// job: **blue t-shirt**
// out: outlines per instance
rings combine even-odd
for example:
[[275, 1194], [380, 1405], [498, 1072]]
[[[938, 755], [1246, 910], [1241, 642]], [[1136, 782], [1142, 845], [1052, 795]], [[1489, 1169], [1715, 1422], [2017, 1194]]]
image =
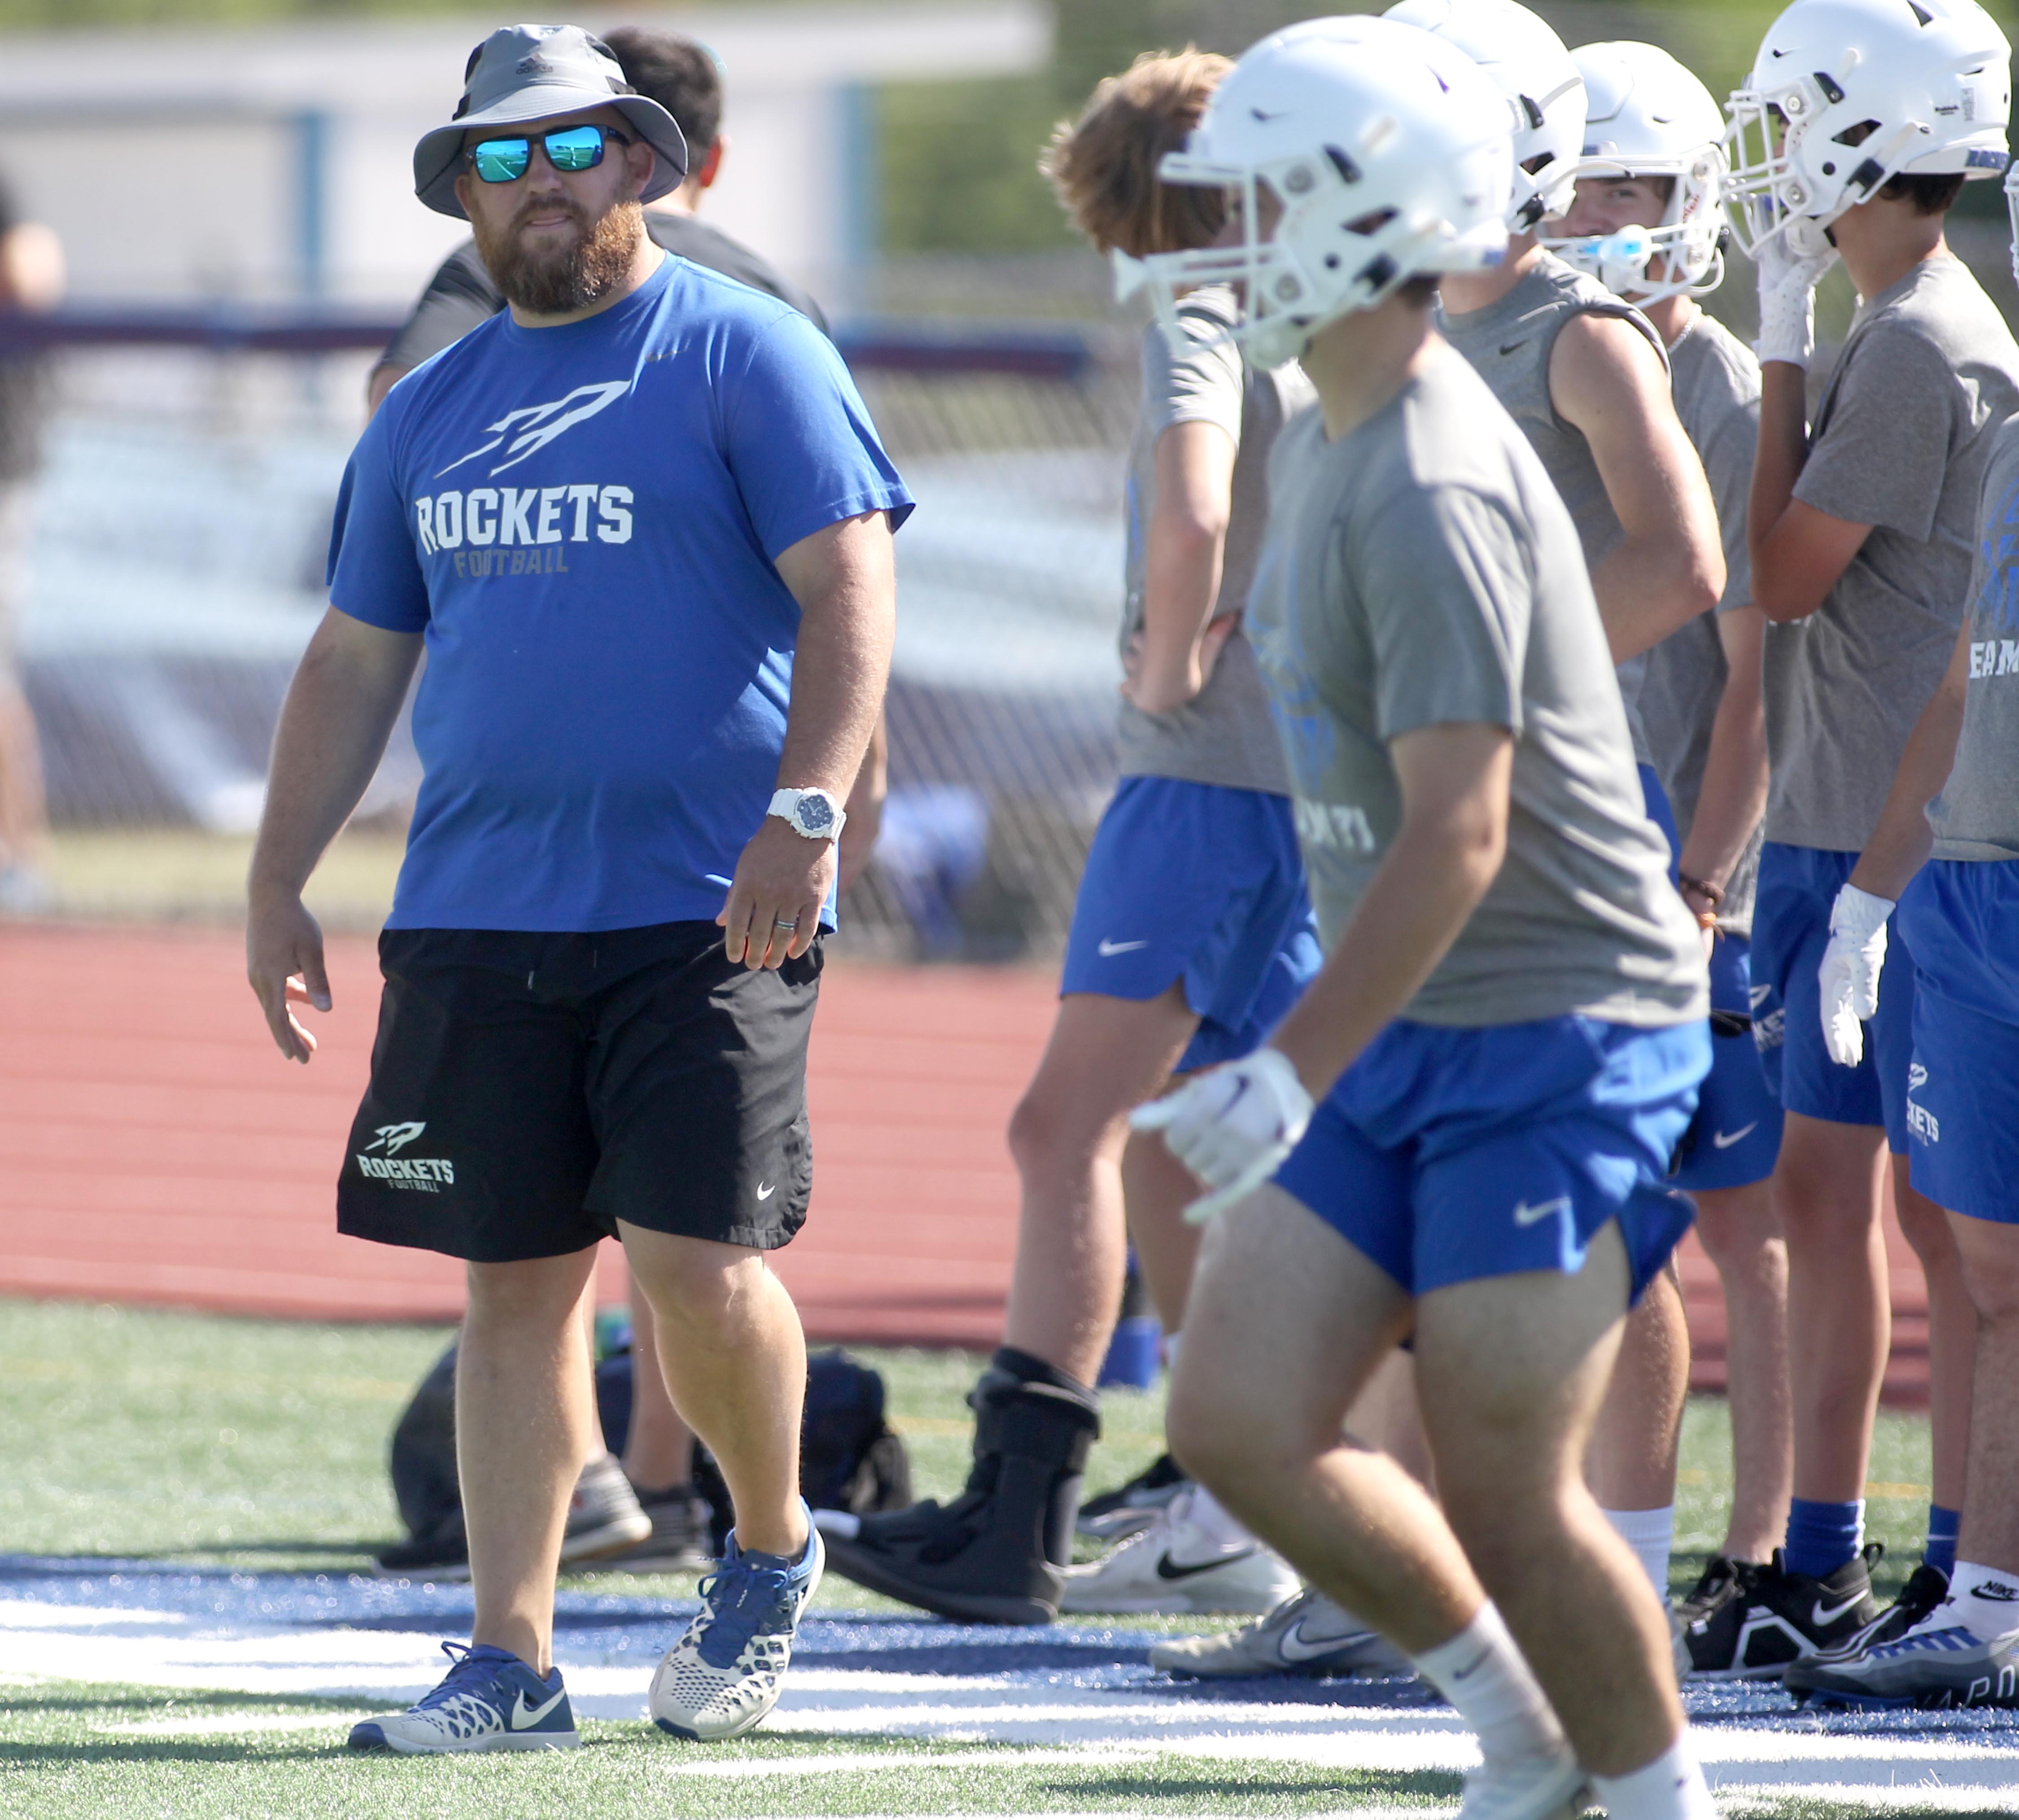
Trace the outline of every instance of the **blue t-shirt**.
[[670, 256], [652, 278], [615, 306], [579, 323], [529, 330], [502, 313], [417, 368], [396, 386], [353, 451], [337, 502], [328, 572], [334, 606], [372, 626], [426, 635], [427, 662], [412, 718], [424, 775], [389, 926], [587, 931], [715, 918], [741, 849], [759, 826], [778, 781], [800, 611], [772, 560], [799, 540], [844, 518], [882, 508], [901, 524], [912, 505], [832, 344], [789, 305]]

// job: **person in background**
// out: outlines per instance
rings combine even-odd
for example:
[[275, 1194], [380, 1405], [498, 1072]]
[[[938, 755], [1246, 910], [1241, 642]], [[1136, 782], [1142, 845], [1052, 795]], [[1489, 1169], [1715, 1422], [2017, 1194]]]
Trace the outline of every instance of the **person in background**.
[[[1573, 53], [1587, 89], [1587, 124], [1575, 201], [1544, 244], [1560, 257], [1640, 309], [1666, 346], [1678, 415], [1703, 462], [1718, 508], [1728, 578], [1715, 614], [1696, 617], [1648, 652], [1638, 706], [1655, 771], [1673, 814], [1672, 874], [1691, 909], [1714, 931], [1710, 959], [1713, 1006], [1727, 1019], [1713, 1045], [1713, 1063], [1670, 1182], [1696, 1203], [1699, 1234], [1724, 1285], [1734, 1469], [1727, 1535], [1679, 1613], [1700, 1641], [1711, 1613], [1743, 1592], [1782, 1542], [1789, 1511], [1792, 1439], [1788, 1384], [1785, 1246], [1770, 1189], [1782, 1121], [1750, 1031], [1749, 931], [1768, 777], [1761, 674], [1765, 616], [1752, 602], [1745, 528], [1760, 394], [1758, 361], [1695, 301], [1722, 281], [1724, 113], [1702, 83], [1671, 56], [1650, 44], [1591, 44]], [[1668, 1395], [1640, 1400], [1644, 1503], [1670, 1505], [1688, 1359], [1676, 1358]]]
[[[1748, 524], [1753, 597], [1767, 616], [1763, 679], [1771, 775], [1752, 941], [1756, 1032], [1785, 1116], [1774, 1187], [1786, 1237], [1794, 1448], [1792, 1506], [1785, 1551], [1691, 1639], [1692, 1652], [1732, 1672], [1771, 1673], [1804, 1655], [1848, 1646], [1879, 1614], [1871, 1596], [1864, 1494], [1890, 1338], [1890, 1274], [1881, 1218], [1888, 1169], [1901, 1229], [1921, 1261], [1928, 1285], [1933, 1495], [1926, 1557], [1888, 1621], [1910, 1629], [1945, 1596], [1961, 1507], [1977, 1321], [1952, 1224], [1909, 1169], [1916, 965], [1886, 896], [1852, 883], [1916, 720], [1941, 683], [1966, 609], [1980, 491], [1999, 426], [2019, 408], [2019, 348], [1996, 306], [1945, 242], [1945, 219], [1970, 177], [1995, 177], [2006, 165], [2010, 45], [1988, 14], [1970, 1], [1799, 0], [1767, 30], [1748, 85], [1731, 96], [1731, 223], [1757, 266], [1763, 393]], [[1861, 301], [1844, 343], [1811, 412], [1814, 286], [1840, 258]], [[1869, 957], [1884, 979], [1858, 1016], [1821, 991], [1821, 970]]]
[[[814, 298], [777, 272], [762, 256], [698, 218], [704, 194], [718, 179], [730, 143], [722, 129], [723, 92], [720, 68], [707, 49], [679, 34], [625, 26], [604, 35], [633, 90], [664, 107], [679, 125], [690, 148], [690, 172], [679, 187], [647, 208], [647, 234], [662, 248], [791, 303], [825, 331], [826, 321]], [[375, 412], [393, 385], [407, 372], [504, 308], [506, 302], [470, 241], [466, 241], [443, 262], [370, 375], [367, 396]]]
[[[1070, 1564], [1082, 1470], [1100, 1418], [1094, 1382], [1115, 1327], [1130, 1232], [1168, 1332], [1180, 1329], [1197, 1236], [1179, 1217], [1191, 1184], [1154, 1143], [1129, 1143], [1129, 1109], [1182, 1075], [1249, 1051], [1289, 1007], [1319, 962], [1279, 745], [1240, 617], [1264, 524], [1266, 457], [1281, 426], [1312, 397], [1293, 363], [1267, 372], [1248, 364], [1229, 339], [1239, 308], [1228, 286], [1203, 285], [1144, 336], [1144, 397], [1129, 459], [1119, 785], [1096, 834], [1078, 893], [1053, 1033], [1008, 1133], [1022, 1185], [1017, 1253], [1003, 1340], [970, 1398], [977, 1413], [973, 1470], [958, 1499], [869, 1517], [828, 1541], [836, 1570], [875, 1590], [966, 1621], [1042, 1622], [1064, 1611], [1267, 1612], [1296, 1593], [1296, 1575], [1202, 1488], [1187, 1486], [1100, 1563]], [[1145, 56], [1100, 85], [1078, 121], [1060, 129], [1042, 164], [1064, 206], [1096, 248], [1133, 256], [1209, 243], [1223, 225], [1218, 194], [1158, 183], [1158, 159], [1180, 147], [1228, 63], [1190, 49]]]
[[[27, 537], [33, 480], [41, 461], [48, 369], [39, 360], [0, 357], [0, 916], [35, 915], [50, 908], [53, 897], [45, 874], [47, 814], [38, 732], [23, 683], [16, 643], [21, 567]], [[61, 244], [49, 227], [24, 218], [13, 193], [0, 183], [0, 310], [47, 310], [60, 302], [65, 285]]]
[[[1680, 420], [1661, 337], [1647, 320], [1589, 275], [1573, 270], [1538, 244], [1541, 223], [1568, 206], [1583, 143], [1586, 100], [1579, 68], [1550, 27], [1516, 0], [1402, 0], [1386, 15], [1434, 30], [1472, 56], [1501, 89], [1519, 120], [1506, 256], [1497, 268], [1454, 275], [1441, 290], [1439, 332], [1472, 364], [1529, 439], [1572, 516], [1611, 647], [1648, 814], [1668, 834], [1674, 828], [1637, 703], [1650, 650], [1717, 605], [1727, 581], [1716, 511], [1700, 459]], [[1666, 1597], [1673, 1525], [1674, 1448], [1687, 1390], [1689, 1342], [1679, 1280], [1671, 1264], [1658, 1274], [1632, 1312], [1587, 1466], [1594, 1495]]]

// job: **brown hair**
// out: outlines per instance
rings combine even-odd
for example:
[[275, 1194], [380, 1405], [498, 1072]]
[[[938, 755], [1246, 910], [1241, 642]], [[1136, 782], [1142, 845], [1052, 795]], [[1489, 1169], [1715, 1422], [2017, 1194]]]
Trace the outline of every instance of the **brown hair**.
[[1102, 252], [1117, 248], [1134, 257], [1208, 245], [1220, 232], [1224, 219], [1224, 198], [1219, 189], [1164, 183], [1155, 174], [1164, 155], [1182, 148], [1216, 85], [1234, 66], [1227, 58], [1188, 45], [1180, 53], [1144, 53], [1125, 73], [1102, 80], [1076, 122], [1060, 122], [1038, 165], [1078, 226]]
[[1957, 201], [1966, 178], [1963, 172], [1949, 173], [1904, 173], [1894, 176], [1879, 190], [1879, 198], [1887, 201], [1908, 201], [1912, 204], [1916, 216], [1926, 216], [1945, 214]]

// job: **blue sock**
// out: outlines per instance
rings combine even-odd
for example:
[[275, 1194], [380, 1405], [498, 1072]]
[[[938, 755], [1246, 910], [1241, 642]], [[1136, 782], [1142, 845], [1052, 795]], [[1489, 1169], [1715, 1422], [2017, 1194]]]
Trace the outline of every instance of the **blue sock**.
[[1948, 1575], [1953, 1574], [1959, 1528], [1959, 1511], [1945, 1507], [1930, 1504], [1923, 1562]]
[[1818, 1579], [1828, 1577], [1858, 1553], [1861, 1545], [1864, 1501], [1829, 1502], [1793, 1499], [1788, 1526], [1785, 1565], [1789, 1572]]

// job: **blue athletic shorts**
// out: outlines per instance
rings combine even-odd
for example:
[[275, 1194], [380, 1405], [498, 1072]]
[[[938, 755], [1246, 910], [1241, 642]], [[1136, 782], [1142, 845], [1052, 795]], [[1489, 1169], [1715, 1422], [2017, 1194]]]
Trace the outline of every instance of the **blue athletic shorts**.
[[1755, 1034], [1768, 1083], [1785, 1111], [1832, 1122], [1885, 1127], [1890, 1150], [1904, 1155], [1908, 1149], [1905, 1107], [1914, 1001], [1914, 959], [1896, 916], [1891, 921], [1876, 1015], [1865, 1024], [1865, 1056], [1854, 1068], [1834, 1063], [1825, 1047], [1821, 1024], [1818, 969], [1829, 940], [1829, 920], [1836, 896], [1856, 864], [1858, 854], [1767, 843], [1763, 849], [1753, 929], [1751, 971]]
[[1905, 1111], [1912, 1187], [1941, 1206], [1963, 1216], [2019, 1224], [2019, 961], [2013, 937], [2019, 923], [2019, 861], [1930, 861], [1903, 894], [1894, 921], [1907, 929], [1919, 975], [1913, 1010], [1913, 1046]]
[[[1723, 1035], [1713, 1028], [1711, 1068], [1701, 1088], [1697, 1110], [1679, 1147], [1670, 1185], [1689, 1191], [1736, 1187], [1763, 1180], [1771, 1175], [1778, 1156], [1783, 1111], [1767, 1083], [1758, 1047], [1749, 1031]], [[1742, 937], [1720, 935], [1713, 945], [1709, 964], [1713, 1010], [1750, 1015], [1752, 1005], [1749, 942]]]
[[1322, 962], [1288, 798], [1272, 794], [1154, 777], [1124, 778], [1098, 825], [1082, 878], [1067, 945], [1060, 992], [1138, 1000], [1155, 998], [1179, 981], [1201, 1026], [1177, 1066], [1182, 1072], [1238, 1057], [1256, 1049], [1288, 1012]]
[[1380, 1033], [1320, 1106], [1305, 1137], [1274, 1180], [1413, 1296], [1466, 1281], [1531, 1271], [1579, 1271], [1593, 1236], [1611, 1220], [1619, 1220], [1637, 1298], [1694, 1219], [1691, 1204], [1664, 1184], [1672, 1150], [1687, 1125], [1709, 1057], [1710, 1039], [1703, 1021], [1647, 1031], [1573, 1015], [1506, 1026], [1456, 1029], [1396, 1020]]

